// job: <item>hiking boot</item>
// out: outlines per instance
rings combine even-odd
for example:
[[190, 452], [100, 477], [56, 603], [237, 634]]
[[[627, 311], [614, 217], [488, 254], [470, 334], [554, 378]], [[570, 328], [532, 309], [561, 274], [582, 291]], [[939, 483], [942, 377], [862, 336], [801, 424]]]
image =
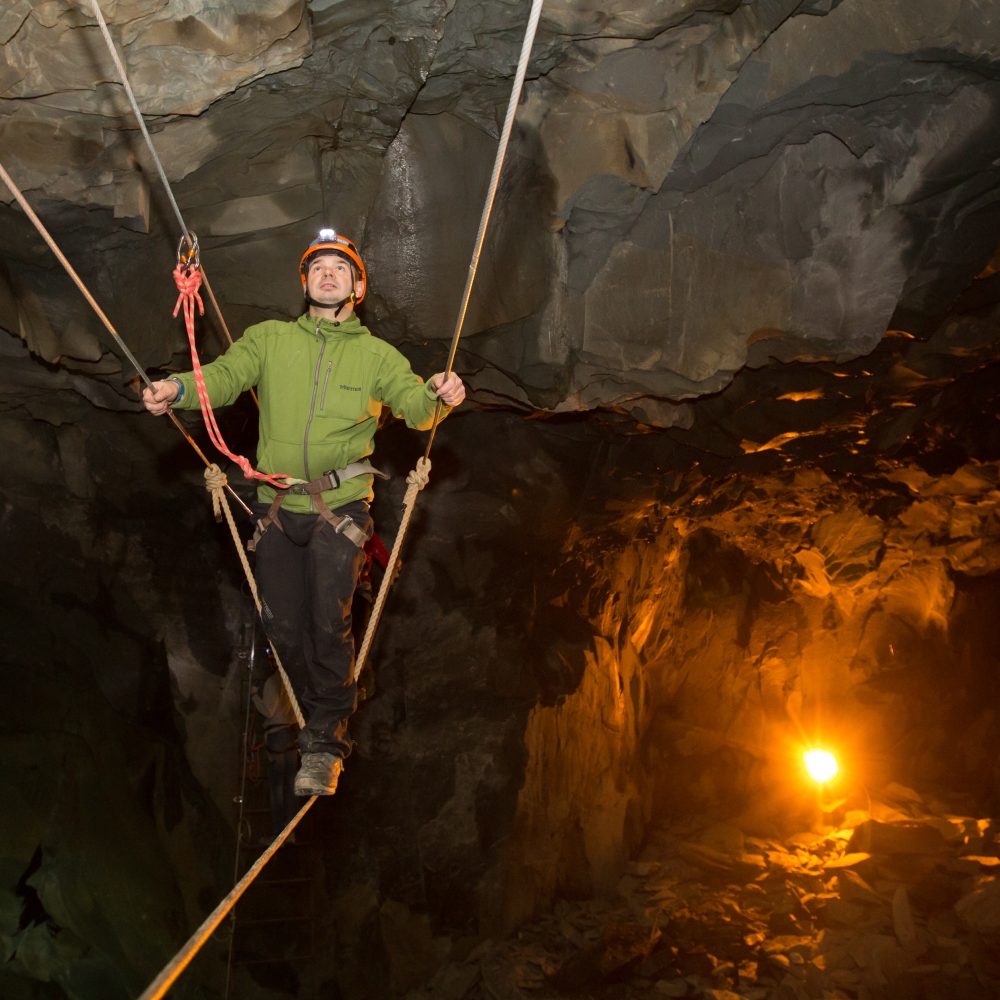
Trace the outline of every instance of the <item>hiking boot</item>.
[[302, 754], [301, 766], [295, 778], [294, 791], [297, 796], [332, 795], [336, 792], [339, 776], [343, 767], [343, 760], [334, 754], [320, 752]]

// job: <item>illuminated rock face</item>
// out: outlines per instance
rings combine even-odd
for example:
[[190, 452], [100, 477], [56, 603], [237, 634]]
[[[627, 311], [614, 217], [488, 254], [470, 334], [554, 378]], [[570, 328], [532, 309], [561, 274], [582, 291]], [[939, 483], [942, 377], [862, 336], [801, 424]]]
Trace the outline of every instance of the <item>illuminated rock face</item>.
[[[823, 737], [858, 781], [941, 784], [989, 799], [997, 750], [991, 709], [998, 546], [995, 205], [998, 20], [973, 1], [704, 0], [595, 4], [548, 2], [457, 363], [484, 408], [452, 418], [439, 435], [434, 473], [377, 648], [377, 689], [356, 720], [357, 751], [323, 823], [322, 901], [339, 916], [308, 976], [353, 998], [404, 994], [482, 934], [501, 934], [558, 899], [605, 891], [658, 820], [700, 812], [734, 814], [746, 828], [772, 832], [807, 822], [785, 750], [792, 736]], [[0, 993], [33, 996], [25, 982], [100, 983], [99, 996], [134, 995], [221, 893], [230, 865], [222, 844], [236, 776], [241, 603], [226, 536], [213, 534], [196, 472], [163, 425], [134, 413], [132, 378], [20, 212], [5, 207], [0, 292], [0, 436], [5, 448], [0, 526], [16, 559], [3, 581], [9, 730], [20, 728], [0, 868]], [[465, 274], [525, 13], [524, 3], [319, 1], [222, 4], [124, 1], [105, 5], [171, 180], [233, 327], [300, 308], [294, 265], [314, 228], [332, 222], [362, 243], [373, 279], [365, 318], [428, 373], [441, 366]], [[0, 13], [0, 154], [145, 365], [184, 367], [181, 327], [170, 319], [176, 229], [84, 5], [21, 2]], [[139, 935], [130, 896], [105, 891], [106, 842], [124, 828], [150, 845], [145, 859], [122, 851], [129, 887], [154, 903]], [[381, 489], [378, 523], [391, 536], [416, 444], [390, 427], [379, 449], [395, 480]], [[250, 405], [228, 417], [235, 436], [253, 437]], [[93, 804], [116, 820], [110, 831], [93, 820]]]
[[[801, 775], [800, 752], [815, 743], [835, 748], [845, 771], [838, 790], [863, 810], [866, 792], [896, 782], [986, 801], [996, 796], [994, 706], [981, 696], [996, 653], [996, 640], [982, 622], [997, 613], [999, 467], [995, 461], [963, 464], [952, 475], [933, 477], [920, 467], [878, 460], [868, 476], [845, 478], [816, 464], [714, 475], [670, 473], [654, 484], [642, 476], [583, 497], [561, 552], [564, 562], [543, 591], [562, 614], [546, 616], [553, 624], [580, 614], [593, 628], [593, 638], [574, 647], [552, 631], [562, 673], [546, 671], [546, 649], [536, 654], [540, 681], [563, 686], [560, 696], [533, 709], [525, 729], [528, 758], [508, 855], [515, 875], [506, 881], [510, 911], [523, 918], [551, 896], [609, 889], [648, 828], [671, 818], [725, 814], [749, 833], [772, 838], [816, 823], [816, 797]], [[646, 438], [628, 446], [630, 466], [670, 466], [675, 459]], [[553, 762], [573, 760], [564, 772]]]

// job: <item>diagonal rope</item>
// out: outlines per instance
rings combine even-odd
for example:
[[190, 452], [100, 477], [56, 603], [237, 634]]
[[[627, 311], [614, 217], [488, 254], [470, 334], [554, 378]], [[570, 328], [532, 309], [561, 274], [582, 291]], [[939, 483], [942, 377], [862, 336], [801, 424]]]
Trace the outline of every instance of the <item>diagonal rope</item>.
[[418, 492], [428, 484], [431, 462], [425, 458], [419, 458], [415, 469], [408, 474], [407, 479], [408, 487], [404, 498], [402, 518], [389, 559], [386, 565], [378, 594], [371, 611], [362, 644], [356, 660], [354, 672], [354, 681], [358, 679], [366, 661], [382, 612], [388, 594], [389, 584], [393, 577], [398, 555], [410, 521]]
[[250, 885], [256, 878], [319, 797], [314, 795], [308, 799], [298, 812], [227, 895], [204, 921], [175, 956], [170, 961], [137, 1000], [158, 1000], [164, 996], [219, 925]]
[[[520, 98], [541, 11], [544, 0], [532, 0], [532, 8], [530, 12], [506, 115], [499, 140], [497, 153], [468, 270], [466, 281], [451, 343], [445, 371], [446, 376], [451, 373], [466, 316], [472, 288], [477, 272], [486, 232], [493, 206], [512, 128]], [[439, 398], [424, 455], [425, 460], [429, 457], [443, 406]]]
[[[48, 231], [2, 164], [0, 162], [0, 176], [24, 212], [75, 284], [83, 296], [145, 384], [151, 388], [152, 383], [147, 373], [128, 347]], [[172, 410], [168, 410], [167, 414], [175, 426], [207, 467], [211, 464], [207, 457], [185, 428]], [[227, 489], [248, 515], [252, 515], [250, 509], [227, 484]]]
[[[506, 115], [499, 140], [497, 153], [471, 258], [445, 370], [445, 378], [452, 370], [487, 230], [509, 141], [544, 0], [533, 0]], [[355, 667], [355, 681], [360, 675], [370, 648], [394, 574], [397, 558], [410, 521], [417, 494], [427, 483], [431, 467], [429, 457], [437, 427], [440, 422], [443, 404], [438, 398], [424, 454], [407, 478], [408, 488], [404, 498], [403, 513], [396, 538], [368, 624]]]
[[98, 0], [92, 0], [93, 9], [102, 35], [117, 70], [126, 94], [162, 182], [165, 188], [167, 196], [184, 237], [193, 246], [192, 235], [182, 216], [161, 162], [157, 154], [126, 73], [125, 68], [115, 46], [102, 12]]
[[[166, 194], [181, 231], [183, 241], [193, 248], [197, 241], [193, 233], [186, 224], [161, 161], [158, 155], [130, 84], [126, 69], [112, 38], [98, 0], [92, 0], [92, 5], [100, 30], [150, 154], [164, 188]], [[228, 342], [233, 344], [233, 338], [208, 280], [207, 273], [202, 265], [201, 270], [213, 309]], [[251, 389], [251, 394], [259, 406], [257, 394]]]

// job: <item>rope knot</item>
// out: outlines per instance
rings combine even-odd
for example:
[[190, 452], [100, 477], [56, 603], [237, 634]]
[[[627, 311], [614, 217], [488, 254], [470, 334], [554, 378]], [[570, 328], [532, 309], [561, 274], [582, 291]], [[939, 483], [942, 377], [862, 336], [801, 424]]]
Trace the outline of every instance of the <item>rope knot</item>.
[[406, 479], [408, 485], [414, 487], [418, 490], [422, 490], [428, 484], [431, 467], [430, 460], [422, 456], [418, 460], [415, 468], [408, 473]]
[[216, 464], [212, 464], [205, 469], [204, 476], [206, 483], [206, 488], [212, 491], [225, 489], [228, 483], [228, 479], [225, 473]]
[[217, 521], [221, 520], [222, 510], [222, 505], [225, 501], [224, 491], [228, 483], [227, 475], [215, 464], [207, 466], [204, 472], [205, 485], [212, 495], [213, 513]]
[[199, 315], [204, 315], [204, 307], [200, 294], [200, 288], [202, 284], [202, 275], [199, 267], [187, 270], [178, 265], [172, 272], [179, 295], [172, 314], [175, 318], [183, 305], [186, 320], [190, 314], [192, 322], [194, 305], [196, 303], [198, 307]]

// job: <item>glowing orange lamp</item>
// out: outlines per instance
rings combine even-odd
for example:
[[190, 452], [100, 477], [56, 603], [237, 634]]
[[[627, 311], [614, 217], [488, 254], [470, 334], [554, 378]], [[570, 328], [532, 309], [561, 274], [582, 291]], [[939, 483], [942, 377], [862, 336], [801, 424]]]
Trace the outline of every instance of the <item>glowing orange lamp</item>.
[[829, 750], [818, 748], [812, 748], [804, 751], [803, 758], [806, 770], [812, 780], [821, 785], [828, 783], [836, 776], [839, 770], [839, 766], [835, 757]]

